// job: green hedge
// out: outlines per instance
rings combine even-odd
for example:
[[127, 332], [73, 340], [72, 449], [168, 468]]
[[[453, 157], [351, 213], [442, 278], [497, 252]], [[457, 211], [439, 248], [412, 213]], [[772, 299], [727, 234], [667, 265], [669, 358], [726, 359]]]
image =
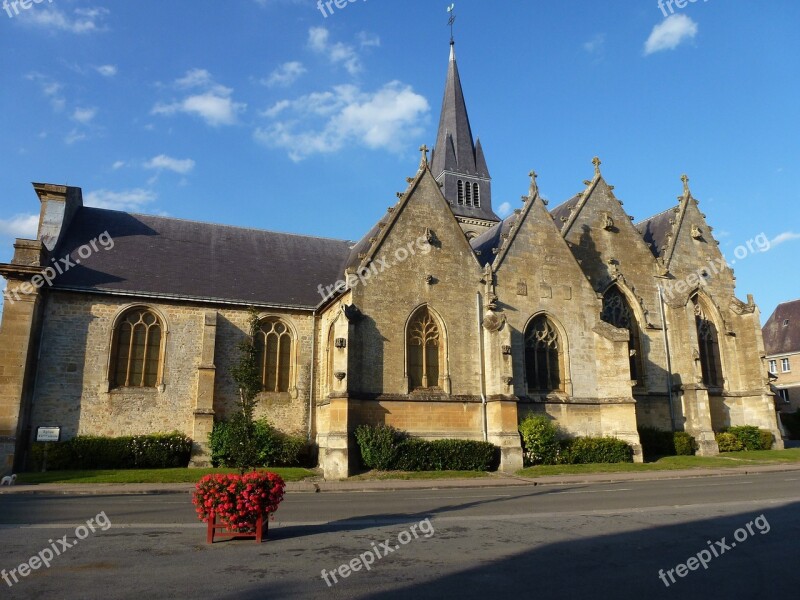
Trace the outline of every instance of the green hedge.
[[554, 421], [545, 415], [529, 415], [520, 424], [519, 428], [522, 440], [524, 462], [526, 466], [535, 465], [606, 463], [633, 462], [633, 448], [621, 439], [607, 437], [582, 437], [560, 440], [561, 434]]
[[[127, 469], [138, 468], [168, 468], [188, 466], [192, 448], [192, 439], [178, 432], [167, 434], [163, 433], [147, 435], [115, 437], [87, 436], [79, 436], [67, 441], [47, 444], [47, 470], [55, 470]], [[43, 464], [45, 443], [33, 443], [31, 451], [31, 467], [36, 470], [41, 470]]]
[[733, 452], [742, 451], [745, 449], [744, 445], [734, 434], [726, 432], [716, 433], [715, 438], [720, 452]]
[[773, 436], [772, 432], [753, 426], [734, 426], [726, 429], [715, 435], [719, 448], [720, 452], [732, 452], [746, 450], [770, 450], [773, 444]]
[[[257, 454], [254, 460], [257, 465], [274, 467], [285, 466], [295, 466], [301, 463], [301, 456], [306, 447], [306, 441], [303, 437], [287, 435], [277, 430], [265, 419], [253, 421], [254, 435], [256, 442]], [[211, 461], [213, 466], [231, 468], [235, 466], [233, 457], [236, 445], [240, 443], [240, 429], [233, 421], [216, 422], [209, 437], [211, 453]]]
[[622, 440], [610, 437], [576, 437], [578, 438], [564, 440], [560, 443], [561, 451], [558, 460], [559, 464], [620, 463], [633, 462], [633, 451], [631, 446]]
[[695, 439], [687, 433], [680, 431], [674, 432], [662, 430], [651, 427], [640, 427], [638, 430], [645, 459], [650, 460], [661, 456], [692, 455], [697, 451], [697, 445]]
[[529, 415], [520, 423], [519, 428], [522, 440], [524, 462], [526, 466], [543, 464], [550, 465], [557, 463], [560, 450], [558, 428], [550, 418], [544, 415]]
[[363, 425], [356, 428], [355, 433], [356, 442], [360, 452], [362, 465], [367, 468], [382, 470], [427, 471], [462, 470], [484, 471], [496, 469], [499, 463], [499, 448], [490, 443], [470, 440], [449, 439], [429, 441], [409, 437], [407, 433], [386, 425], [369, 426]]

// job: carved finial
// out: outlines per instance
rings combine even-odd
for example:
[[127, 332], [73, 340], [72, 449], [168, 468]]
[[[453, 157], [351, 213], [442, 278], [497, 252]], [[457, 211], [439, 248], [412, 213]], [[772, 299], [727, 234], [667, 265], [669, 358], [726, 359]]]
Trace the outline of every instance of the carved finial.
[[601, 174], [600, 170], [600, 166], [602, 163], [599, 157], [595, 156], [592, 161], [593, 164], [595, 169], [595, 175], [598, 176]]
[[529, 171], [530, 182], [529, 197], [533, 198], [538, 194], [537, 173], [533, 170]]
[[685, 174], [683, 174], [681, 178], [681, 180], [683, 183], [684, 191], [684, 195], [690, 195], [689, 181], [689, 177]]
[[427, 145], [423, 144], [420, 148], [420, 151], [422, 154], [420, 166], [422, 168], [428, 165], [428, 149]]
[[451, 5], [446, 9], [449, 14], [448, 25], [450, 26], [451, 34], [450, 42], [451, 46], [454, 45], [454, 38], [453, 29], [456, 18], [456, 16], [454, 11], [455, 7], [455, 3], [451, 3]]

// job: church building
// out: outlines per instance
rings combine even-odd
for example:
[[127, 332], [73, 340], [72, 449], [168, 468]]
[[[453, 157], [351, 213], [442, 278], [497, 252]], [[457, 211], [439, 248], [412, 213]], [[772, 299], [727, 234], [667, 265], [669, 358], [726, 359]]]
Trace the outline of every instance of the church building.
[[308, 437], [326, 478], [346, 478], [358, 465], [353, 432], [358, 425], [386, 423], [425, 439], [457, 438], [489, 441], [501, 448], [501, 470], [513, 472], [523, 466], [518, 423], [529, 414], [548, 414], [567, 435], [614, 436], [633, 446], [635, 461], [643, 460], [637, 427], [684, 430], [696, 437], [701, 455], [718, 454], [714, 433], [731, 425], [753, 425], [773, 431], [776, 449], [783, 447], [768, 381], [759, 312], [751, 295], [744, 302], [735, 296], [735, 282], [685, 176], [677, 184], [678, 202], [635, 225], [603, 176], [599, 158], [586, 165], [588, 178], [574, 196], [552, 209], [539, 193], [536, 173], [513, 214], [502, 220], [492, 209], [492, 179], [481, 143], [473, 137], [452, 41], [436, 147], [422, 149], [418, 170], [378, 222], [357, 242], [217, 225], [84, 206], [80, 187], [33, 183], [42, 210], [36, 240], [16, 239], [12, 262], [0, 266], [7, 284], [0, 338], [0, 471], [22, 468], [38, 426], [60, 426], [62, 440], [79, 435], [113, 436], [181, 430], [194, 440], [193, 465], [208, 465], [208, 436], [215, 420], [227, 419], [236, 410], [237, 390], [230, 373], [247, 330], [250, 306], [258, 309], [261, 324], [258, 337], [264, 386], [257, 412], [283, 431]]

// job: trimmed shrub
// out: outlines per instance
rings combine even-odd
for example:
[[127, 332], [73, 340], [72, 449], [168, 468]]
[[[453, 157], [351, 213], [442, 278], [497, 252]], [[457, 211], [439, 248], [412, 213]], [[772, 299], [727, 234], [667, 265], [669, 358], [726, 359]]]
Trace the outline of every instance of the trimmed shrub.
[[762, 443], [758, 428], [754, 426], [748, 426], [738, 426], [727, 428], [726, 432], [735, 436], [742, 444], [745, 450], [758, 450], [762, 449]]
[[762, 429], [758, 429], [761, 442], [761, 449], [766, 450], [771, 450], [773, 443], [773, 435], [771, 431]]
[[429, 441], [410, 437], [407, 433], [387, 425], [368, 426], [363, 425], [356, 428], [355, 436], [364, 467], [381, 470], [426, 471], [465, 470], [484, 471], [496, 468], [499, 463], [499, 448], [491, 443], [469, 440], [449, 439]]
[[795, 440], [800, 440], [800, 408], [795, 413], [779, 413], [784, 428], [790, 439]]
[[686, 455], [693, 455], [697, 449], [697, 445], [695, 440], [692, 436], [685, 432], [680, 431], [672, 432], [650, 427], [640, 427], [639, 433], [644, 455], [647, 460], [663, 456]]
[[361, 458], [362, 465], [368, 468], [382, 470], [391, 470], [396, 462], [398, 453], [398, 446], [408, 437], [403, 432], [389, 425], [379, 425], [375, 426], [361, 425], [356, 428], [355, 435]]
[[485, 471], [497, 468], [499, 461], [499, 449], [491, 443], [479, 441], [452, 439], [437, 440], [429, 441], [411, 438], [400, 442], [397, 447], [396, 459], [392, 464], [391, 468], [395, 470], [414, 471], [442, 471], [449, 470], [472, 471]]
[[638, 430], [643, 451], [645, 458], [649, 459], [662, 456], [671, 456], [676, 454], [675, 440], [673, 432], [661, 430], [653, 427], [641, 427]]
[[715, 436], [720, 452], [733, 452], [745, 450], [744, 444], [733, 433], [723, 432], [715, 435]]
[[[253, 421], [253, 461], [256, 466], [294, 466], [299, 464], [299, 457], [305, 446], [305, 438], [284, 434], [276, 429], [265, 419]], [[209, 442], [211, 450], [211, 461], [213, 466], [231, 468], [236, 467], [236, 457], [241, 455], [242, 433], [240, 419], [235, 418], [228, 421], [216, 422], [209, 437]]]
[[559, 435], [559, 429], [552, 420], [544, 415], [529, 415], [519, 425], [522, 441], [524, 461], [526, 466], [543, 464], [548, 465], [557, 464], [560, 448], [558, 439]]
[[[190, 458], [193, 440], [178, 431], [167, 434], [163, 433], [147, 435], [116, 437], [79, 436], [67, 441], [47, 444], [47, 470], [79, 470], [186, 467]], [[31, 450], [31, 461], [33, 469], [38, 470], [42, 469], [44, 458], [44, 443], [34, 443]]]
[[686, 432], [679, 431], [672, 434], [675, 454], [681, 456], [689, 456], [694, 455], [698, 447], [695, 438]]
[[617, 463], [633, 462], [633, 450], [631, 446], [622, 440], [610, 437], [580, 437], [563, 441], [561, 443], [561, 451], [558, 461], [561, 464]]

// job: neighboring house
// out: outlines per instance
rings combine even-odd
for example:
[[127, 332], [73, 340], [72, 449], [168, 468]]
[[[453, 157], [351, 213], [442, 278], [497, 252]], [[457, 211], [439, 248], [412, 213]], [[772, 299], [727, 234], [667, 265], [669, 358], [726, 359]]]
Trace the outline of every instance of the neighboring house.
[[777, 408], [783, 412], [792, 412], [800, 408], [800, 299], [779, 304], [762, 329], [763, 333], [767, 364], [769, 372], [773, 378], [772, 384], [775, 390], [775, 400]]
[[[759, 311], [750, 295], [745, 303], [735, 297], [733, 273], [727, 268], [685, 176], [677, 205], [635, 226], [601, 173], [598, 158], [580, 192], [549, 212], [532, 172], [529, 189], [510, 216], [502, 220], [492, 210], [491, 179], [482, 148], [473, 138], [452, 45], [436, 148], [429, 163], [426, 150], [406, 190], [358, 243], [83, 207], [80, 188], [34, 183], [42, 207], [37, 239], [16, 241], [13, 261], [0, 267], [8, 282], [0, 340], [0, 458], [3, 468], [22, 464], [37, 425], [61, 426], [65, 439], [79, 434], [116, 435], [181, 430], [195, 439], [194, 465], [208, 463], [207, 439], [214, 421], [231, 416], [238, 393], [230, 374], [247, 327], [248, 306], [260, 311], [259, 347], [264, 389], [257, 412], [285, 431], [309, 436], [327, 478], [347, 477], [356, 462], [352, 435], [357, 425], [387, 423], [424, 438], [485, 439], [501, 447], [501, 469], [512, 472], [523, 465], [518, 422], [530, 413], [548, 414], [569, 435], [614, 436], [632, 444], [636, 460], [643, 460], [637, 426], [683, 429], [697, 438], [701, 455], [718, 453], [714, 432], [732, 425], [754, 425], [771, 430], [783, 447], [765, 372]], [[50, 285], [36, 285], [55, 265], [64, 270]], [[530, 119], [530, 105], [519, 106], [519, 118]], [[519, 148], [536, 147], [536, 140], [519, 140]], [[651, 192], [668, 199], [671, 190]]]

